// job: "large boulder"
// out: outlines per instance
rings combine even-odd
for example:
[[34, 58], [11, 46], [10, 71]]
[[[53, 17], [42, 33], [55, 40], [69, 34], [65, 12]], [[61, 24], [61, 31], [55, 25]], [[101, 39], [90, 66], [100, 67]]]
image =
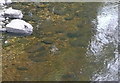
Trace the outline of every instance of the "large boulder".
[[12, 33], [21, 34], [25, 34], [29, 35], [32, 34], [33, 30], [33, 29], [32, 25], [28, 23], [23, 20], [17, 19], [12, 20], [9, 24], [6, 25], [6, 31]]
[[23, 18], [23, 15], [21, 11], [20, 10], [12, 9], [12, 7], [9, 8], [4, 10], [4, 17], [14, 18], [19, 19]]

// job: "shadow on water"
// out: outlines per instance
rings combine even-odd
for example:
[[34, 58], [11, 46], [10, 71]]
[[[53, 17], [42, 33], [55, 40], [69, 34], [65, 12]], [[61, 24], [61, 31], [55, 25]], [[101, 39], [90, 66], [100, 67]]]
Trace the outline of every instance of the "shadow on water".
[[6, 36], [19, 37], [23, 37], [31, 35], [30, 34], [18, 33], [12, 33], [8, 32], [7, 31]]

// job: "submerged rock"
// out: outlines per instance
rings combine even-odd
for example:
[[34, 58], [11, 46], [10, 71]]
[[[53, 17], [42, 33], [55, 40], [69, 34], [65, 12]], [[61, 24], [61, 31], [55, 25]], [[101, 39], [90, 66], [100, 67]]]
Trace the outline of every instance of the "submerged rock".
[[77, 39], [78, 40], [74, 40], [70, 42], [70, 45], [74, 47], [87, 47], [87, 42], [85, 40]]
[[52, 46], [51, 47], [50, 52], [54, 54], [55, 54], [60, 50], [54, 45]]
[[19, 19], [23, 18], [23, 15], [21, 11], [20, 10], [12, 9], [12, 7], [9, 8], [4, 10], [4, 17], [14, 18], [18, 18]]
[[68, 20], [72, 20], [74, 17], [74, 15], [70, 15], [68, 16], [67, 16], [63, 19]]
[[83, 35], [79, 32], [75, 32], [71, 33], [67, 33], [67, 37], [71, 38], [75, 38], [76, 37], [77, 38], [82, 36]]
[[43, 42], [41, 43], [48, 44], [53, 44], [53, 41], [49, 40], [44, 40], [40, 42]]
[[48, 61], [43, 57], [47, 56], [47, 52], [45, 51], [41, 51], [40, 53], [36, 54], [35, 53], [27, 57], [32, 61], [35, 62], [41, 62]]
[[73, 74], [64, 74], [61, 78], [64, 80], [70, 80], [71, 81], [77, 79], [77, 77]]
[[28, 70], [28, 68], [24, 67], [17, 67], [17, 70], [22, 70], [20, 71]]
[[8, 24], [6, 26], [6, 31], [11, 33], [22, 34], [28, 34], [28, 35], [32, 34], [33, 30], [33, 29], [32, 25], [22, 20], [19, 19], [15, 19], [13, 20]]

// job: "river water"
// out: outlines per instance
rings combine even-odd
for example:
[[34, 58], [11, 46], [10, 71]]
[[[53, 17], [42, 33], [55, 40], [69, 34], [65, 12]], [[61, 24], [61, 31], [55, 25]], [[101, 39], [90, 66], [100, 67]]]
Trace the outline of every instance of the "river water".
[[22, 11], [24, 15], [23, 19], [33, 25], [34, 31], [32, 35], [24, 37], [12, 36], [7, 34], [3, 34], [4, 38], [2, 39], [3, 43], [2, 57], [3, 71], [3, 80], [7, 81], [11, 80], [12, 81], [20, 81], [18, 80], [27, 81], [68, 81], [91, 81], [89, 80], [96, 81], [118, 81], [118, 59], [119, 61], [118, 52], [118, 3], [110, 3], [94, 2], [64, 3], [34, 3], [30, 2], [28, 3], [23, 2], [19, 3], [13, 3], [9, 6]]
[[[93, 77], [94, 79], [94, 80], [99, 81], [97, 80], [104, 81], [117, 81], [118, 79], [118, 69], [119, 63], [118, 63], [119, 58], [118, 53], [118, 4], [116, 3], [105, 3], [103, 7], [102, 7], [98, 13], [97, 20], [97, 25], [95, 22], [96, 28], [96, 33], [93, 37], [90, 44], [90, 48], [89, 52], [90, 51], [94, 54], [95, 58], [95, 61], [98, 62], [102, 61], [102, 62], [104, 65], [103, 71], [102, 69], [100, 73], [99, 71], [99, 75], [98, 73], [93, 76]], [[110, 56], [112, 57], [113, 55], [113, 58], [109, 59], [105, 57], [109, 56], [111, 55], [107, 55], [106, 50], [108, 50], [108, 52], [114, 53]], [[94, 78], [94, 77], [96, 77], [98, 78]]]

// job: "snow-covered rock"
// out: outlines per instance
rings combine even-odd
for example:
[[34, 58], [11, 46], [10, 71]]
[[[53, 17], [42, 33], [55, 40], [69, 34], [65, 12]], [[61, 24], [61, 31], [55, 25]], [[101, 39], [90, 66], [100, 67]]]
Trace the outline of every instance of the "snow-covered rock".
[[0, 22], [5, 20], [5, 18], [1, 16], [0, 17]]
[[9, 8], [4, 10], [4, 15], [5, 17], [14, 18], [20, 19], [23, 18], [23, 15], [21, 11], [20, 10], [12, 9], [12, 7]]
[[10, 0], [5, 0], [5, 4], [11, 4], [13, 2]]
[[0, 5], [2, 6], [6, 4], [11, 4], [13, 2], [10, 0], [0, 0]]
[[3, 17], [4, 13], [1, 9], [0, 11], [0, 22], [5, 20], [4, 15]]
[[6, 32], [6, 28], [4, 28], [0, 27], [0, 32]]
[[0, 4], [2, 7], [5, 3], [5, 0], [0, 0]]
[[32, 25], [28, 23], [23, 20], [17, 19], [12, 20], [9, 24], [6, 25], [6, 31], [9, 32], [19, 34], [26, 34], [30, 35], [33, 31], [33, 29]]
[[[12, 3], [12, 1], [10, 0], [0, 0], [0, 32], [1, 32], [15, 33], [17, 36], [17, 34], [20, 35], [18, 34], [23, 35], [28, 35], [32, 34], [33, 30], [33, 29], [32, 25], [28, 23], [23, 20], [21, 20], [23, 17], [23, 15], [21, 11], [20, 10], [12, 9], [12, 7], [8, 8], [6, 8], [8, 4]], [[10, 22], [9, 23], [9, 19], [12, 19], [10, 18], [15, 19]], [[4, 27], [6, 28], [3, 28]]]

